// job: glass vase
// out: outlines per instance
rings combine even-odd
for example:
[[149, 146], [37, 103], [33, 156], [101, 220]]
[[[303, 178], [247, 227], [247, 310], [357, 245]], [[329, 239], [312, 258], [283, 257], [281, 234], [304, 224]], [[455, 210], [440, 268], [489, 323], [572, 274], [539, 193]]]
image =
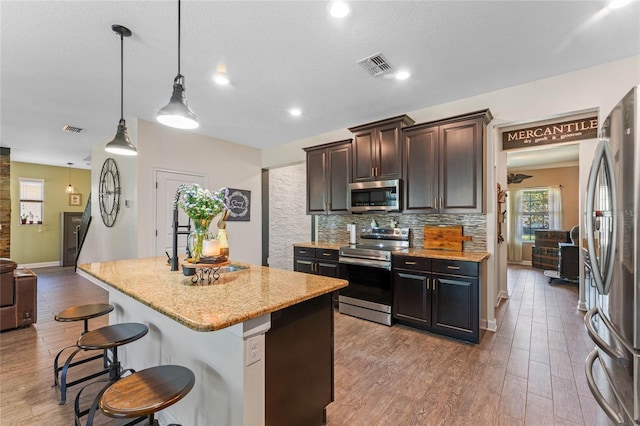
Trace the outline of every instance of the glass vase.
[[194, 229], [190, 234], [188, 244], [192, 261], [192, 263], [199, 263], [203, 253], [203, 241], [207, 238], [213, 238], [213, 235], [209, 231], [209, 227], [213, 218], [206, 219], [193, 219]]

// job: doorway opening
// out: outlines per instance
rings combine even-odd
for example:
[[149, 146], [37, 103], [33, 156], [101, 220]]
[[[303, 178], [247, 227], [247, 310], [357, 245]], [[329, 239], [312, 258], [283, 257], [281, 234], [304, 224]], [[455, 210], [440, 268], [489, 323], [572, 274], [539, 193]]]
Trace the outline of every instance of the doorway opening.
[[555, 270], [558, 266], [559, 243], [570, 243], [570, 230], [580, 222], [580, 198], [579, 142], [539, 147], [507, 152], [507, 207], [506, 222], [507, 262], [511, 264], [527, 265], [541, 270]]

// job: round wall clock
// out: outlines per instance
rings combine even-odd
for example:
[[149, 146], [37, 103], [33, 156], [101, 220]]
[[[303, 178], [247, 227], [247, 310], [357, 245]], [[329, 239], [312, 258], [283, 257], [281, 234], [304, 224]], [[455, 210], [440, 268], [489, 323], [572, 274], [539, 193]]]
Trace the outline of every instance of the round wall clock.
[[120, 196], [121, 190], [119, 173], [116, 162], [113, 158], [107, 158], [104, 163], [100, 174], [99, 185], [99, 205], [103, 223], [108, 227], [112, 227], [116, 220], [119, 211], [120, 203]]

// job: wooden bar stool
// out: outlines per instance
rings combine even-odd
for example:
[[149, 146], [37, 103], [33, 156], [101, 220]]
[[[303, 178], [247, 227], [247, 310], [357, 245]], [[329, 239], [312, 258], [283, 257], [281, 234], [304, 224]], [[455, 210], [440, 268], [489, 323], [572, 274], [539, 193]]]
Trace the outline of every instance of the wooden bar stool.
[[[90, 357], [74, 362], [72, 362], [75, 356], [83, 350], [76, 345], [66, 347], [59, 351], [54, 360], [54, 382], [53, 387], [60, 386], [61, 398], [60, 405], [66, 404], [66, 394], [69, 387], [79, 384], [107, 373], [106, 349], [101, 354]], [[55, 317], [55, 321], [64, 322], [84, 321], [84, 329], [81, 335], [85, 334], [89, 331], [88, 326], [89, 319], [95, 318], [110, 313], [114, 309], [113, 305], [100, 303], [76, 306], [68, 308], [60, 312]], [[69, 368], [89, 362], [98, 359], [103, 359], [103, 370], [68, 383], [67, 376]], [[67, 358], [62, 368], [59, 364], [62, 353], [71, 348], [75, 349]]]
[[82, 335], [78, 340], [77, 344], [81, 349], [88, 350], [111, 350], [111, 357], [108, 364], [109, 382], [98, 394], [90, 408], [82, 411], [79, 409], [81, 395], [86, 386], [81, 389], [76, 396], [74, 409], [76, 420], [76, 425], [80, 423], [80, 418], [88, 414], [87, 425], [91, 425], [95, 414], [100, 397], [110, 384], [117, 381], [125, 371], [136, 372], [132, 369], [122, 370], [120, 362], [118, 358], [118, 347], [137, 340], [144, 336], [148, 333], [148, 328], [145, 324], [137, 323], [123, 323], [102, 327]]
[[131, 425], [147, 419], [147, 425], [153, 425], [158, 426], [158, 421], [153, 417], [156, 413], [176, 403], [189, 393], [195, 382], [195, 377], [192, 371], [185, 367], [174, 365], [164, 365], [148, 368], [132, 374], [110, 385], [102, 395], [99, 402], [99, 408], [107, 416], [120, 419], [138, 418], [126, 425]]

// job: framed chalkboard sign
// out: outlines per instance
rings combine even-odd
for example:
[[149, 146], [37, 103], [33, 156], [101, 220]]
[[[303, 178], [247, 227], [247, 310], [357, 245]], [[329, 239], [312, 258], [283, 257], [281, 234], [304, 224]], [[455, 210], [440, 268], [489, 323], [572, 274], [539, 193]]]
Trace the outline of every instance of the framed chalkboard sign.
[[229, 200], [230, 214], [226, 221], [250, 221], [250, 209], [251, 191], [229, 188]]

